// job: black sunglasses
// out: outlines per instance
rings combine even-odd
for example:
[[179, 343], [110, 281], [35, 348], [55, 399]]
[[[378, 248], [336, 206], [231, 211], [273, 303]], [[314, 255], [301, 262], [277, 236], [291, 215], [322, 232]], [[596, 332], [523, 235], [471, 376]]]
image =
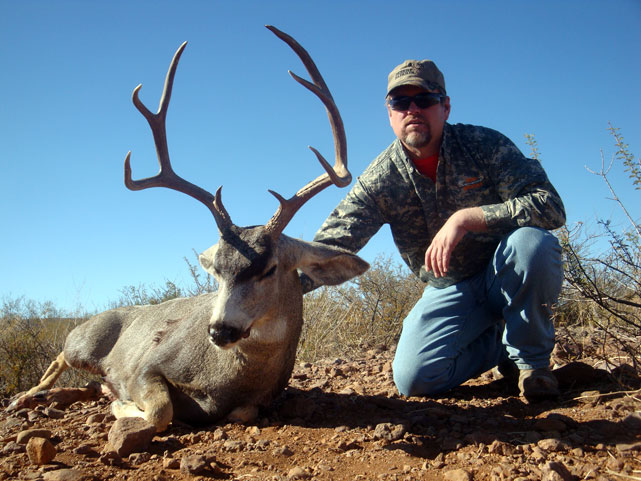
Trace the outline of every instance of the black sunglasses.
[[424, 92], [413, 96], [401, 96], [391, 97], [388, 102], [391, 108], [392, 109], [398, 111], [405, 111], [409, 109], [412, 102], [420, 109], [424, 109], [432, 106], [441, 103], [444, 97], [443, 95], [439, 93]]

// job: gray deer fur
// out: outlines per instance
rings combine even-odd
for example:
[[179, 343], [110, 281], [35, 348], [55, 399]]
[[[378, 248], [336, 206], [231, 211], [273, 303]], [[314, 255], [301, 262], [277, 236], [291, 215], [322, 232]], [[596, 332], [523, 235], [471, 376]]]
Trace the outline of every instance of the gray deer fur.
[[[302, 241], [282, 234], [282, 230], [302, 203], [327, 185], [340, 182], [328, 177], [337, 176], [345, 183], [351, 179], [344, 158], [332, 170], [315, 150], [328, 173], [316, 179], [311, 195], [300, 195], [309, 185], [287, 201], [274, 193], [281, 203], [279, 211], [265, 226], [239, 227], [233, 225], [220, 199], [220, 188], [215, 197], [174, 175], [162, 149], [165, 116], [177, 63], [184, 44], [172, 61], [159, 114], [151, 114], [137, 99], [138, 86], [134, 93], [134, 103], [150, 123], [156, 142], [162, 171], [172, 171], [170, 181], [131, 180], [128, 154], [125, 167], [127, 187], [134, 189], [162, 186], [185, 192], [206, 204], [214, 215], [220, 231], [220, 241], [198, 257], [202, 267], [216, 278], [219, 286], [217, 292], [190, 298], [179, 298], [156, 305], [123, 307], [98, 314], [73, 330], [67, 337], [64, 350], [51, 365], [37, 386], [27, 392], [26, 397], [51, 387], [67, 367], [83, 369], [102, 376], [107, 387], [117, 399], [111, 406], [116, 417], [141, 416], [163, 432], [174, 418], [192, 424], [212, 423], [222, 419], [246, 421], [256, 416], [258, 406], [268, 404], [287, 384], [292, 371], [303, 321], [303, 294], [299, 275], [302, 271], [318, 285], [336, 285], [365, 272], [369, 266], [365, 261], [350, 252], [318, 243]], [[330, 112], [331, 96], [306, 52], [290, 37], [272, 27], [267, 27], [295, 49], [305, 64], [316, 85], [293, 76], [322, 99]], [[336, 137], [337, 150], [345, 154], [344, 132]], [[329, 120], [343, 130], [337, 110]]]

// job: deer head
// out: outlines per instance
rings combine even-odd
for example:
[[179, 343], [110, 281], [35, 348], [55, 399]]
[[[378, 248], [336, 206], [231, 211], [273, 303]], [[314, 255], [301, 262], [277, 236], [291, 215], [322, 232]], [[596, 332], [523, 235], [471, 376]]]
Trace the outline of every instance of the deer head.
[[[174, 172], [169, 157], [165, 123], [177, 65], [187, 43], [182, 44], [174, 56], [168, 71], [158, 112], [152, 114], [139, 99], [140, 84], [133, 92], [133, 103], [149, 123], [154, 137], [160, 169], [156, 176], [139, 180], [131, 180], [130, 153], [125, 158], [125, 185], [132, 191], [156, 187], [165, 187], [182, 192], [200, 201], [211, 211], [218, 227], [221, 240], [200, 256], [201, 265], [218, 280], [219, 290], [209, 326], [210, 340], [219, 347], [229, 347], [251, 335], [254, 328], [260, 327], [258, 336], [263, 341], [281, 338], [284, 324], [272, 320], [284, 317], [301, 317], [302, 313], [288, 312], [293, 309], [298, 310], [302, 300], [297, 270], [301, 270], [319, 283], [337, 284], [365, 271], [368, 267], [367, 263], [347, 252], [319, 244], [302, 242], [285, 236], [283, 230], [303, 204], [329, 185], [346, 186], [351, 182], [351, 175], [347, 168], [346, 139], [342, 120], [328, 87], [310, 56], [292, 37], [271, 26], [266, 27], [290, 46], [303, 62], [312, 80], [308, 81], [290, 72], [294, 79], [317, 96], [325, 105], [333, 133], [335, 148], [335, 162], [333, 168], [316, 149], [310, 147], [326, 172], [310, 182], [288, 199], [273, 191], [268, 191], [280, 201], [277, 211], [263, 227], [239, 227], [234, 225], [222, 202], [220, 186], [215, 195], [185, 180]], [[292, 289], [300, 301], [292, 304]]]

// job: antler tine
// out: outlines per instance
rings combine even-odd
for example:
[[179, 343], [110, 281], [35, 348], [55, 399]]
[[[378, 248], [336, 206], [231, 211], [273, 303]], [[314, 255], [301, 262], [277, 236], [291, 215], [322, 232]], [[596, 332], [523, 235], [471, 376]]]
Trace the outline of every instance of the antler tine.
[[127, 154], [124, 167], [125, 175], [124, 181], [127, 188], [134, 191], [155, 187], [164, 187], [184, 193], [203, 203], [212, 213], [221, 232], [231, 225], [231, 221], [229, 215], [222, 204], [220, 187], [215, 196], [198, 186], [187, 181], [175, 173], [171, 165], [168, 149], [166, 130], [166, 118], [172, 91], [174, 79], [178, 64], [187, 42], [184, 42], [177, 50], [172, 60], [165, 80], [164, 87], [157, 114], [152, 113], [142, 102], [139, 98], [139, 94], [142, 84], [138, 85], [133, 91], [132, 100], [134, 104], [148, 122], [152, 132], [156, 149], [160, 170], [155, 176], [137, 180], [132, 180], [130, 161], [131, 151]]
[[275, 27], [268, 25], [266, 27], [291, 47], [301, 60], [314, 83], [308, 81], [289, 71], [290, 75], [299, 83], [316, 95], [325, 105], [333, 134], [335, 147], [335, 163], [333, 168], [315, 148], [309, 147], [314, 153], [326, 172], [309, 183], [301, 189], [290, 199], [286, 199], [273, 191], [268, 191], [279, 200], [280, 205], [277, 211], [267, 224], [266, 228], [274, 238], [278, 237], [295, 214], [305, 202], [329, 185], [334, 184], [340, 187], [346, 187], [351, 181], [351, 175], [347, 168], [347, 155], [346, 138], [343, 123], [330, 91], [318, 69], [308, 52], [293, 38]]

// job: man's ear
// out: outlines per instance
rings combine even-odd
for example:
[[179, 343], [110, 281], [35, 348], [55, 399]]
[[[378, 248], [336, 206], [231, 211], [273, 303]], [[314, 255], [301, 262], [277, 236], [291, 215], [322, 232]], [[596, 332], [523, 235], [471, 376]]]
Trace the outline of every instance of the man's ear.
[[444, 117], [445, 121], [447, 121], [449, 117], [451, 110], [450, 98], [449, 96], [445, 96], [443, 103], [444, 111]]
[[316, 286], [325, 285], [338, 285], [354, 277], [362, 274], [369, 268], [369, 264], [358, 256], [346, 250], [339, 248], [330, 246], [316, 242], [309, 242], [299, 241], [301, 249], [296, 268], [303, 272], [313, 281]]

